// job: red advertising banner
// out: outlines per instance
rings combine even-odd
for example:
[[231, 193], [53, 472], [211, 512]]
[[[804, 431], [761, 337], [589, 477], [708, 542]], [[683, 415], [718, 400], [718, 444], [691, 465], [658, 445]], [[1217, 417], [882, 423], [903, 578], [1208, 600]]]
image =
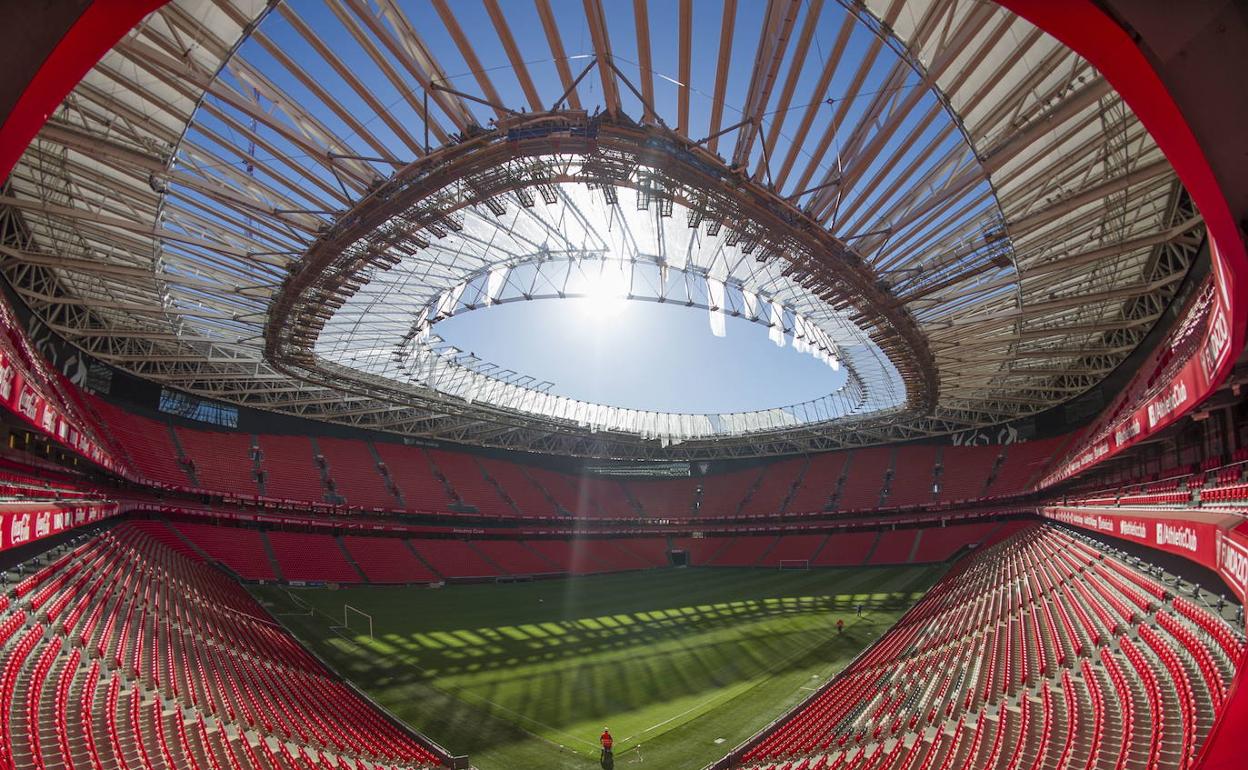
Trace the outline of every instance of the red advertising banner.
[[33, 347], [5, 299], [0, 295], [0, 405], [17, 415], [36, 429], [95, 463], [115, 472], [123, 470], [111, 455], [94, 436], [95, 430], [64, 395], [63, 389], [75, 387], [64, 380], [59, 371], [54, 370]]
[[1242, 600], [1248, 599], [1248, 524], [1241, 524], [1233, 530], [1221, 533], [1218, 542], [1218, 572], [1223, 579]]
[[1042, 509], [1041, 515], [1052, 520], [1130, 541], [1189, 559], [1219, 574], [1235, 594], [1242, 599], [1248, 598], [1248, 524], [1238, 515], [1169, 509], [1130, 511], [1119, 509], [1078, 508], [1054, 506]]
[[68, 503], [33, 502], [29, 503], [13, 503], [0, 505], [0, 551], [48, 537], [72, 528], [117, 515], [121, 511], [117, 502], [72, 504]]

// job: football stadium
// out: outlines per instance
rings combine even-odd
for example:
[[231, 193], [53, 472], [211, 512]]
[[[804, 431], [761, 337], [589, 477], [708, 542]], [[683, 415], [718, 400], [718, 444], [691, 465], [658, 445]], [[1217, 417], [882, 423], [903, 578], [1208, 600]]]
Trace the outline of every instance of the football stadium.
[[1246, 768], [1248, 556], [1248, 8], [1235, 0], [13, 0], [0, 10], [0, 754], [0, 770], [1225, 770]]

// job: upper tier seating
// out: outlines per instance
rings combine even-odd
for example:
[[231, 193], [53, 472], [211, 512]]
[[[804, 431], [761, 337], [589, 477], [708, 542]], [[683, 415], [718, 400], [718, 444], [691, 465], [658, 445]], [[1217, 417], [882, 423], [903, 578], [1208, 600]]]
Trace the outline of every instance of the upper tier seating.
[[24, 468], [19, 470], [0, 470], [0, 498], [11, 498], [23, 501], [42, 500], [62, 500], [95, 499], [112, 496], [110, 491], [97, 487], [84, 479], [75, 479], [69, 476], [49, 478], [52, 474], [38, 468]]
[[935, 468], [939, 447], [932, 445], [911, 445], [897, 448], [894, 476], [891, 481], [885, 503], [886, 507], [899, 507], [928, 504], [934, 500]]
[[259, 446], [262, 453], [261, 468], [264, 472], [264, 486], [267, 497], [321, 502], [325, 497], [320, 469], [317, 465], [311, 440], [305, 436], [266, 435], [259, 437]]
[[1050, 439], [1012, 443], [1004, 447], [1004, 458], [992, 483], [987, 489], [986, 494], [991, 497], [1024, 493], [1037, 481], [1040, 474], [1053, 459], [1055, 453], [1069, 441], [1068, 436]]
[[572, 483], [578, 486], [589, 499], [593, 508], [600, 512], [601, 516], [616, 518], [634, 518], [638, 516], [638, 511], [633, 505], [621, 481], [613, 478], [601, 478], [587, 475], [575, 478]]
[[559, 509], [575, 516], [601, 516], [588, 492], [580, 487], [571, 476], [543, 468], [534, 467], [526, 469], [527, 475], [556, 503]]
[[836, 503], [836, 509], [842, 511], [871, 510], [878, 508], [885, 475], [894, 451], [891, 447], [868, 447], [862, 449], [854, 450], [848, 459], [849, 467], [845, 482]]
[[763, 472], [760, 467], [703, 477], [699, 478], [703, 491], [697, 514], [703, 517], [731, 517], [737, 515], [751, 490], [759, 480]]
[[462, 502], [475, 508], [481, 514], [499, 517], [515, 516], [516, 512], [501, 496], [498, 491], [486, 476], [472, 455], [431, 449], [428, 454], [435, 468], [443, 474]]
[[85, 541], [18, 585], [12, 598], [0, 602], [0, 766], [45, 770], [94, 770], [135, 768], [213, 770], [272, 770], [414, 768], [441, 764], [432, 749], [390, 721], [325, 668], [268, 616], [243, 588], [184, 549], [171, 549], [146, 533], [164, 527], [158, 524], [124, 525]]
[[[463, 452], [357, 439], [242, 433], [193, 429], [137, 415], [97, 398], [93, 401], [143, 477], [165, 484], [249, 496], [262, 492], [268, 498], [411, 511], [477, 513], [487, 517], [682, 518], [768, 517], [783, 513], [856, 512], [1022, 494], [1068, 438], [1017, 443], [1000, 447], [960, 447], [917, 444], [829, 452], [701, 476], [664, 479], [627, 479], [566, 472]], [[1248, 500], [1248, 487], [1238, 477], [1223, 490], [1208, 490], [1207, 500]], [[254, 477], [253, 439], [262, 451], [263, 484]], [[936, 457], [941, 459], [941, 473], [936, 477]]]
[[426, 450], [418, 447], [382, 442], [376, 442], [375, 447], [400, 493], [408, 510], [429, 511], [444, 511], [452, 501], [443, 483], [435, 476]]
[[191, 487], [191, 479], [178, 461], [178, 452], [173, 443], [168, 424], [129, 412], [101, 399], [92, 400], [97, 411], [106, 422], [108, 429], [143, 477], [147, 480], [175, 487]]
[[636, 518], [638, 514], [621, 482], [615, 479], [587, 476], [576, 476], [536, 467], [526, 468], [527, 474], [556, 501], [563, 510], [580, 517]]
[[942, 502], [956, 502], [974, 500], [984, 496], [990, 476], [1003, 450], [1002, 446], [945, 446], [943, 450], [941, 460], [941, 473], [939, 479], [940, 490], [937, 499]]
[[645, 516], [651, 518], [674, 517], [687, 517], [691, 515], [698, 487], [701, 483], [701, 479], [689, 478], [646, 481], [632, 479], [624, 483], [630, 495], [640, 506]]
[[486, 474], [493, 479], [522, 516], [538, 516], [545, 517], [558, 516], [559, 512], [543, 490], [526, 473], [522, 466], [515, 463], [483, 457], [478, 460]]
[[794, 512], [818, 512], [826, 509], [837, 489], [848, 456], [848, 452], [832, 452], [812, 456], [799, 484], [789, 502], [787, 509]]
[[386, 478], [379, 468], [368, 442], [327, 437], [321, 437], [317, 443], [327, 463], [329, 476], [333, 480], [336, 493], [345, 499], [348, 504], [369, 507], [393, 509], [399, 507], [398, 501], [386, 486]]
[[253, 439], [249, 434], [234, 432], [193, 430], [175, 426], [174, 431], [185, 454], [192, 462], [196, 478], [201, 488], [223, 493], [248, 496], [260, 494], [255, 477], [252, 447]]
[[802, 706], [749, 744], [733, 766], [753, 770], [889, 770], [1064, 768], [1123, 770], [1188, 767], [1225, 697], [1244, 641], [1225, 622], [1182, 598], [1169, 607], [1167, 589], [1149, 577], [1052, 527], [1030, 526], [960, 562], [888, 632]]
[[782, 512], [795, 484], [806, 466], [805, 459], [791, 459], [778, 461], [767, 466], [756, 487], [740, 507], [740, 515], [768, 515]]
[[1245, 450], [1239, 450], [1224, 464], [1224, 458], [1212, 457], [1197, 465], [1164, 469], [1153, 473], [1136, 477], [1109, 487], [1102, 484], [1070, 492], [1066, 500], [1067, 505], [1090, 507], [1140, 506], [1155, 507], [1190, 507], [1195, 506], [1234, 509], [1248, 504], [1248, 483], [1243, 481], [1244, 473], [1248, 466], [1241, 455], [1248, 454]]

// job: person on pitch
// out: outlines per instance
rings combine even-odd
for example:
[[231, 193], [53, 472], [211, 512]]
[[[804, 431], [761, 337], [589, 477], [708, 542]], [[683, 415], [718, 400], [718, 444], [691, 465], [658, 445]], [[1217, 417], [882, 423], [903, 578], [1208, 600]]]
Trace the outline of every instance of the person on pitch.
[[601, 751], [600, 763], [604, 770], [610, 770], [614, 767], [613, 758], [613, 738], [610, 733], [608, 728], [605, 726], [603, 732], [600, 737]]
[[843, 632], [844, 624], [843, 619], [837, 619], [836, 625], [838, 634]]

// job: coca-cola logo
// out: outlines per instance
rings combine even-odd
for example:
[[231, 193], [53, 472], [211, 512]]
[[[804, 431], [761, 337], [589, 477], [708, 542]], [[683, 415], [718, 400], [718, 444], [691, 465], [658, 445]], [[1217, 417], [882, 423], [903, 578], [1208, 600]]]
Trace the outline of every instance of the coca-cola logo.
[[39, 399], [38, 395], [33, 389], [28, 386], [24, 386], [18, 404], [18, 411], [23, 415], [33, 422], [37, 418], [38, 403]]
[[15, 371], [6, 357], [0, 354], [0, 399], [7, 402], [11, 399], [14, 380], [15, 378]]
[[31, 513], [25, 513], [14, 516], [10, 522], [9, 535], [9, 544], [14, 545], [26, 542], [31, 539]]
[[45, 511], [38, 514], [35, 523], [35, 537], [40, 538], [44, 537], [51, 533], [51, 514]]

